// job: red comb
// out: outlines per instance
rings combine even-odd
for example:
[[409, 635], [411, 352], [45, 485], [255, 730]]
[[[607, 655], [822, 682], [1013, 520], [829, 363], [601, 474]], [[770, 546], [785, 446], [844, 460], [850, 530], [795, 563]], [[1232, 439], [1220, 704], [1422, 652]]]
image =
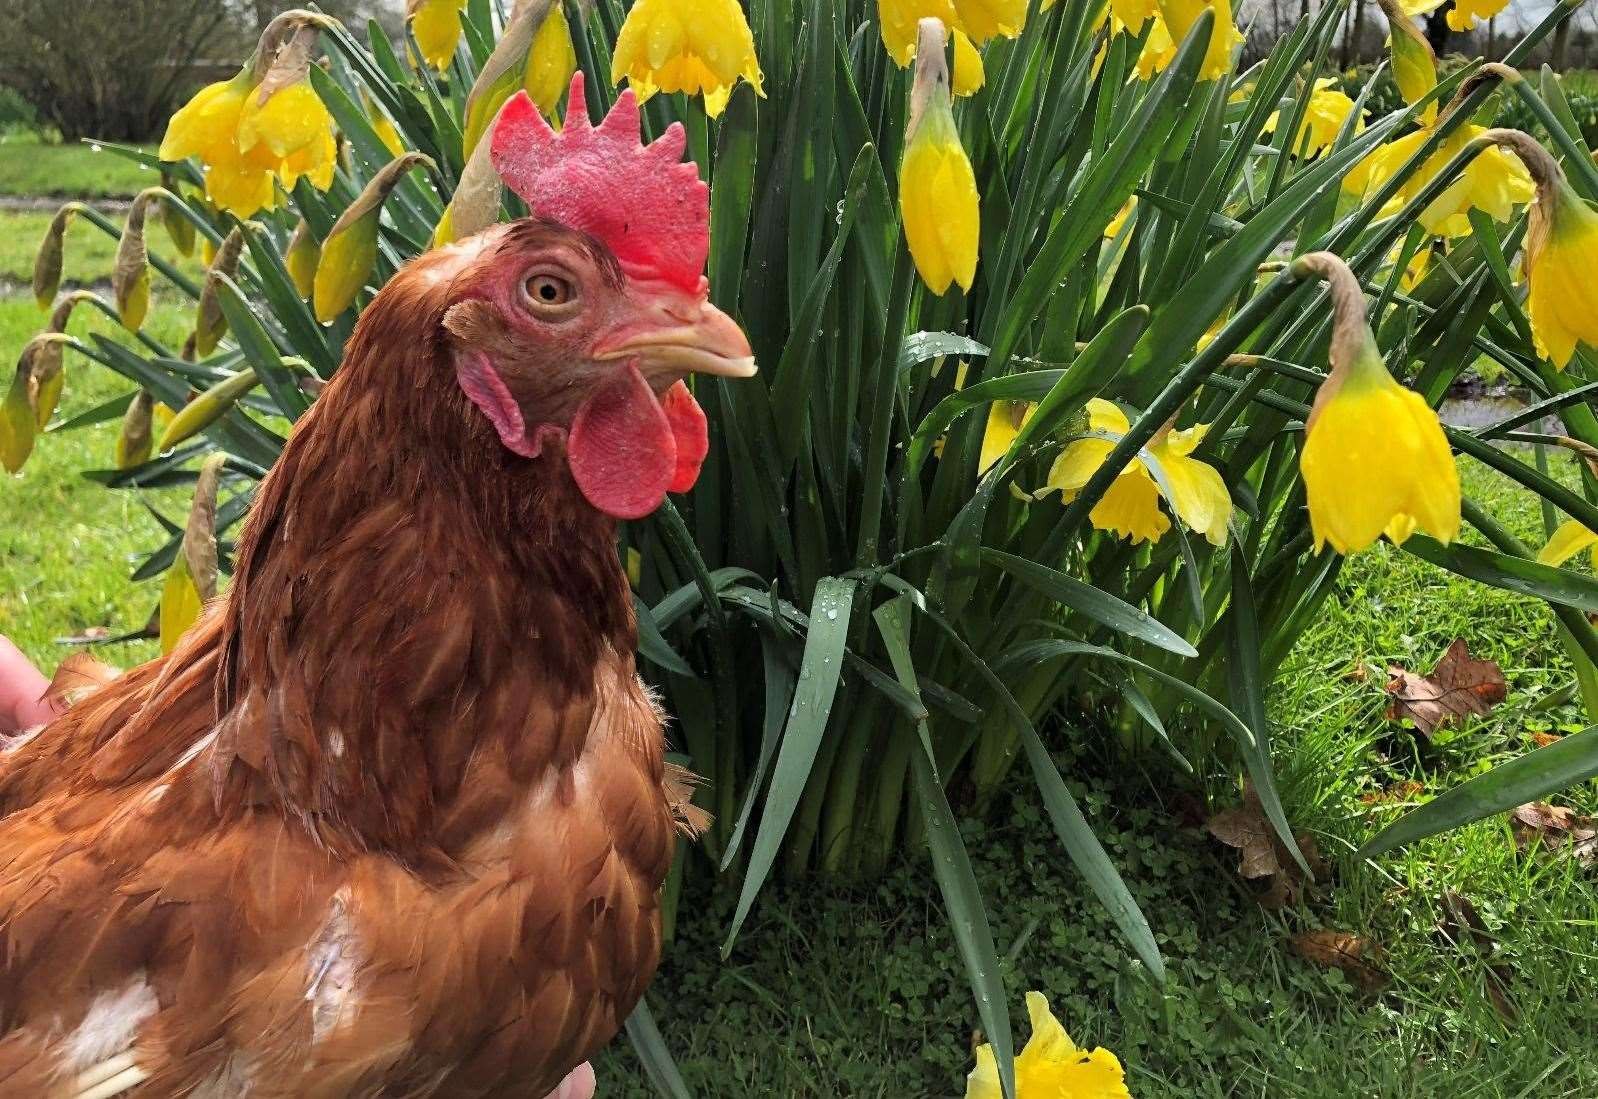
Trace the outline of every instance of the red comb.
[[661, 279], [690, 290], [699, 288], [708, 252], [709, 192], [693, 164], [682, 161], [687, 139], [681, 123], [673, 123], [659, 139], [647, 146], [641, 144], [639, 111], [632, 89], [625, 90], [604, 120], [595, 128], [587, 114], [582, 71], [577, 71], [571, 82], [564, 130], [558, 133], [550, 127], [524, 90], [503, 108], [492, 137], [491, 152], [494, 167], [507, 185], [527, 202], [534, 216], [586, 232], [606, 244], [630, 276]]

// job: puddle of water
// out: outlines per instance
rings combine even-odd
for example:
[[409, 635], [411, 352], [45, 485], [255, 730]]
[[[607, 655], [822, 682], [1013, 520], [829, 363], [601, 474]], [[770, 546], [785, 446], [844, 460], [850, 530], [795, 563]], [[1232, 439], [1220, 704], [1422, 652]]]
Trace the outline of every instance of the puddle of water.
[[[1446, 397], [1439, 408], [1439, 416], [1445, 424], [1460, 429], [1473, 431], [1498, 422], [1526, 408], [1531, 402], [1513, 393], [1500, 392]], [[1516, 429], [1549, 434], [1563, 434], [1563, 428], [1557, 416], [1549, 415]]]

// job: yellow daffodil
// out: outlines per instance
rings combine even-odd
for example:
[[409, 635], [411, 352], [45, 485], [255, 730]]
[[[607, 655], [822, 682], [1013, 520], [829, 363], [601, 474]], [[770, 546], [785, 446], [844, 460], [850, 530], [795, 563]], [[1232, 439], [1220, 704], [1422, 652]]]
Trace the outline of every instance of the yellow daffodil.
[[1177, 45], [1173, 40], [1163, 17], [1157, 11], [1154, 15], [1136, 64], [1136, 71], [1140, 80], [1149, 81], [1166, 68], [1176, 55]]
[[[985, 73], [979, 47], [994, 37], [1016, 37], [1023, 29], [1026, 12], [1026, 0], [878, 0], [879, 25], [887, 52], [900, 67], [907, 67], [915, 54], [919, 19], [936, 18], [946, 26], [954, 42], [953, 92], [959, 97], [974, 94], [985, 83]], [[1045, 2], [1042, 7], [1047, 10], [1051, 3]]]
[[448, 69], [454, 57], [462, 32], [459, 15], [467, 7], [467, 0], [408, 0], [407, 10], [412, 32], [425, 62], [440, 72]]
[[980, 202], [973, 171], [953, 119], [944, 49], [944, 27], [935, 18], [922, 20], [922, 43], [917, 55], [909, 121], [899, 179], [899, 196], [906, 240], [920, 276], [933, 293], [944, 294], [953, 281], [969, 292], [974, 280], [980, 233]]
[[[1471, 233], [1469, 210], [1478, 208], [1500, 222], [1512, 218], [1515, 206], [1529, 202], [1537, 191], [1524, 165], [1512, 154], [1493, 146], [1478, 153], [1443, 192], [1422, 211], [1418, 220], [1430, 234], [1456, 238]], [[1432, 128], [1424, 128], [1379, 147], [1344, 181], [1344, 188], [1358, 194], [1372, 192], [1398, 172], [1431, 135]], [[1459, 152], [1486, 132], [1483, 127], [1468, 123], [1457, 127], [1407, 180], [1384, 212], [1393, 212], [1437, 176]]]
[[[1168, 505], [1190, 529], [1205, 536], [1213, 545], [1224, 545], [1232, 506], [1227, 488], [1215, 468], [1190, 456], [1208, 432], [1208, 425], [1201, 424], [1179, 431], [1167, 429], [1158, 434], [1120, 474], [1089, 514], [1093, 526], [1136, 541], [1157, 542], [1172, 524], [1160, 507], [1161, 488], [1155, 473], [1169, 491]], [[1127, 415], [1112, 402], [1094, 397], [1087, 405], [1091, 429], [1097, 436], [1074, 441], [1056, 458], [1043, 491], [1058, 489], [1064, 502], [1072, 501], [1102, 465], [1130, 426]]]
[[1559, 163], [1535, 140], [1516, 130], [1491, 130], [1484, 136], [1495, 144], [1490, 153], [1508, 147], [1536, 178], [1536, 201], [1530, 209], [1524, 261], [1528, 290], [1526, 306], [1538, 351], [1562, 371], [1568, 365], [1579, 343], [1598, 350], [1598, 278], [1594, 278], [1594, 266], [1598, 261], [1598, 213], [1569, 187]]
[[1456, 0], [1446, 13], [1446, 22], [1451, 29], [1457, 32], [1467, 32], [1473, 29], [1477, 21], [1485, 22], [1500, 13], [1508, 6], [1509, 0]]
[[1320, 387], [1305, 427], [1301, 466], [1316, 552], [1328, 543], [1339, 553], [1348, 554], [1367, 548], [1385, 533], [1397, 545], [1419, 529], [1447, 544], [1459, 533], [1461, 500], [1456, 466], [1438, 417], [1420, 395], [1400, 385], [1386, 369], [1366, 319], [1362, 287], [1341, 260], [1328, 253], [1312, 253], [1294, 262], [1295, 273], [1325, 277], [1331, 285], [1334, 313], [1330, 376]]
[[1138, 199], [1135, 194], [1130, 196], [1117, 213], [1106, 226], [1102, 235], [1107, 239], [1112, 239], [1120, 235], [1137, 206]]
[[618, 84], [625, 76], [641, 102], [659, 91], [703, 94], [706, 113], [714, 118], [723, 112], [737, 79], [745, 80], [762, 96], [762, 77], [749, 24], [737, 0], [635, 0], [618, 36], [612, 59], [612, 80]]
[[[1078, 1048], [1050, 1009], [1045, 995], [1034, 991], [1025, 995], [1032, 1031], [1023, 1051], [1014, 1059], [1016, 1099], [1130, 1099], [1121, 1064], [1113, 1053], [1100, 1047], [1089, 1051]], [[991, 1046], [983, 1043], [976, 1051], [976, 1066], [969, 1075], [964, 1099], [1001, 1099], [1002, 1093], [996, 1058]]]
[[[1317, 81], [1306, 108], [1299, 134], [1290, 151], [1314, 158], [1332, 145], [1354, 108], [1354, 101], [1338, 88], [1336, 80], [1324, 78]], [[1274, 133], [1279, 121], [1280, 111], [1273, 113], [1266, 122], [1265, 132]], [[1363, 119], [1355, 122], [1355, 131], [1363, 130]]]
[[1157, 0], [1170, 40], [1179, 45], [1207, 7], [1214, 12], [1214, 23], [1199, 75], [1200, 80], [1214, 80], [1223, 77], [1230, 71], [1233, 47], [1244, 40], [1233, 20], [1230, 0]]
[[1110, 0], [1109, 8], [1110, 12], [1118, 24], [1118, 28], [1135, 35], [1141, 32], [1145, 23], [1160, 16], [1157, 0]]
[[535, 104], [547, 118], [557, 118], [557, 109], [566, 93], [577, 67], [577, 58], [562, 3], [555, 2], [535, 34], [527, 57], [522, 84]]
[[218, 207], [244, 218], [276, 203], [274, 176], [288, 189], [302, 176], [324, 191], [332, 182], [337, 150], [332, 119], [307, 79], [310, 44], [293, 45], [298, 35], [313, 38], [327, 18], [302, 12], [289, 12], [270, 23], [253, 58], [234, 79], [211, 84], [195, 95], [170, 121], [158, 155], [170, 162], [193, 156], [204, 165], [207, 197]]
[[1031, 402], [999, 400], [991, 403], [980, 451], [978, 472], [983, 475], [1006, 454], [1035, 410], [1035, 406]]
[[1556, 529], [1536, 558], [1539, 563], [1556, 567], [1561, 565], [1584, 549], [1590, 549], [1594, 567], [1598, 569], [1598, 535], [1577, 520], [1567, 520]]

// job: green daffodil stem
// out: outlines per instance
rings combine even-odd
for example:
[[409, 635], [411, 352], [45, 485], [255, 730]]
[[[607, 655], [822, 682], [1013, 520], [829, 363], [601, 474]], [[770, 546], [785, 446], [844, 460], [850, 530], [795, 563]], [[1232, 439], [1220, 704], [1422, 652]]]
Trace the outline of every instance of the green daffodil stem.
[[[1579, 182], [1578, 190], [1589, 200], [1598, 200], [1598, 167], [1572, 134], [1560, 122], [1544, 99], [1518, 71], [1500, 63], [1488, 63], [1481, 68], [1480, 75], [1485, 79], [1496, 78], [1504, 81], [1530, 110], [1551, 136], [1565, 158], [1566, 165]], [[1511, 146], [1512, 150], [1519, 154], [1519, 150]]]

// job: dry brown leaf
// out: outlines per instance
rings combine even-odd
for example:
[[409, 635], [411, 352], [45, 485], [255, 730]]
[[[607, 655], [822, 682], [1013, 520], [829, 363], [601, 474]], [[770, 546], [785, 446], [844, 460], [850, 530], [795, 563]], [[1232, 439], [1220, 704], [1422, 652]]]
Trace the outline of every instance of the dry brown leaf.
[[1563, 739], [1563, 735], [1547, 732], [1532, 732], [1531, 738], [1536, 747], [1544, 747], [1557, 742]]
[[[1216, 839], [1240, 851], [1239, 873], [1243, 878], [1263, 882], [1265, 889], [1256, 896], [1259, 903], [1268, 908], [1282, 908], [1297, 901], [1307, 884], [1303, 870], [1276, 835], [1265, 814], [1252, 783], [1246, 785], [1243, 804], [1214, 814], [1205, 826]], [[1312, 835], [1302, 832], [1294, 837], [1314, 876], [1324, 875], [1325, 866]]]
[[1425, 791], [1423, 784], [1414, 780], [1405, 780], [1377, 790], [1367, 792], [1360, 797], [1361, 802], [1368, 806], [1387, 805], [1412, 801]]
[[1307, 960], [1322, 967], [1339, 969], [1359, 988], [1367, 992], [1379, 991], [1387, 983], [1388, 975], [1375, 964], [1380, 952], [1370, 940], [1357, 934], [1329, 929], [1318, 929], [1297, 934], [1290, 939], [1290, 944], [1295, 951]]
[[1538, 845], [1548, 850], [1558, 851], [1568, 846], [1571, 855], [1585, 867], [1598, 863], [1598, 819], [1576, 815], [1570, 808], [1535, 802], [1522, 805], [1511, 813], [1511, 825], [1522, 851]]
[[1507, 961], [1495, 959], [1499, 945], [1467, 897], [1445, 888], [1440, 899], [1443, 915], [1438, 925], [1438, 932], [1448, 942], [1479, 957], [1483, 961], [1484, 986], [1486, 994], [1503, 1020], [1511, 1026], [1519, 1020], [1518, 1010], [1509, 994], [1513, 971]]
[[1507, 683], [1497, 662], [1472, 658], [1464, 639], [1455, 639], [1430, 676], [1422, 676], [1395, 665], [1389, 667], [1390, 678], [1386, 688], [1389, 698], [1387, 715], [1391, 720], [1410, 719], [1420, 734], [1428, 737], [1439, 727], [1460, 722], [1468, 716], [1486, 714], [1507, 696]]

